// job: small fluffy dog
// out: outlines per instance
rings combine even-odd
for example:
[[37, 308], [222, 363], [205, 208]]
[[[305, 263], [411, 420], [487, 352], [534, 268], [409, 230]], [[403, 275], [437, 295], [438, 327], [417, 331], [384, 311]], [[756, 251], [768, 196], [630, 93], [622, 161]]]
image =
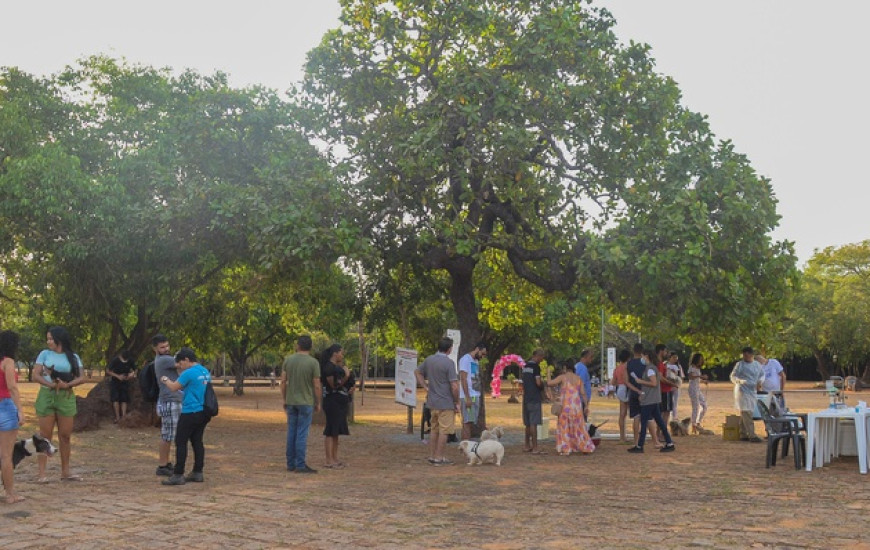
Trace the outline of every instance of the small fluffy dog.
[[480, 436], [480, 441], [484, 441], [492, 439], [496, 440], [500, 440], [504, 433], [503, 427], [497, 426], [490, 430], [483, 430]]
[[31, 456], [37, 453], [43, 453], [51, 457], [57, 450], [53, 444], [47, 439], [38, 434], [34, 434], [32, 437], [22, 440], [17, 441], [14, 445], [13, 450], [13, 467], [17, 466], [24, 458]]
[[669, 421], [669, 428], [671, 435], [676, 436], [688, 436], [691, 423], [690, 418], [686, 418], [679, 422], [675, 420]]
[[500, 467], [504, 454], [504, 447], [497, 439], [488, 439], [478, 442], [464, 440], [459, 443], [459, 450], [465, 454], [469, 461], [467, 464], [472, 465], [483, 464], [490, 461]]

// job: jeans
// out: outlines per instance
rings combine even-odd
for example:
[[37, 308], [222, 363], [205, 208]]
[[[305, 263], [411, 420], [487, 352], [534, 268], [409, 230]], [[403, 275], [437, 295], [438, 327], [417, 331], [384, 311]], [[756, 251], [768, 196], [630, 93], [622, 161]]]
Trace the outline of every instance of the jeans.
[[311, 405], [285, 405], [284, 408], [287, 416], [288, 424], [286, 448], [286, 463], [288, 469], [299, 468], [303, 468], [307, 465], [306, 460], [307, 442], [309, 430], [312, 420], [314, 407]]
[[187, 456], [187, 443], [191, 443], [194, 454], [194, 464], [192, 472], [202, 473], [204, 465], [204, 459], [205, 453], [203, 441], [204, 430], [210, 419], [203, 411], [192, 413], [182, 413], [179, 417], [178, 425], [176, 429], [176, 462], [173, 473], [180, 475], [184, 474]]
[[663, 434], [668, 445], [672, 444], [672, 440], [660, 411], [660, 404], [656, 403], [651, 405], [641, 405], [641, 421], [640, 432], [638, 442], [638, 446], [643, 448], [645, 442], [647, 431], [647, 425], [650, 420], [654, 420], [656, 424]]

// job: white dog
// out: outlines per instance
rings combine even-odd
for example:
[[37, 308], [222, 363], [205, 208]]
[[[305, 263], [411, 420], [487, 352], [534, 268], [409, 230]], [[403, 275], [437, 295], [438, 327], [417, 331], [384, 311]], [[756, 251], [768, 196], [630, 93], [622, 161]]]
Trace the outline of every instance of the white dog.
[[482, 464], [486, 462], [492, 462], [500, 467], [504, 454], [504, 447], [500, 442], [494, 439], [490, 439], [478, 442], [464, 440], [459, 443], [459, 450], [464, 453], [469, 460], [468, 465]]
[[490, 430], [485, 430], [481, 433], [480, 437], [480, 441], [491, 440], [489, 439], [500, 440], [504, 434], [503, 427], [497, 426]]

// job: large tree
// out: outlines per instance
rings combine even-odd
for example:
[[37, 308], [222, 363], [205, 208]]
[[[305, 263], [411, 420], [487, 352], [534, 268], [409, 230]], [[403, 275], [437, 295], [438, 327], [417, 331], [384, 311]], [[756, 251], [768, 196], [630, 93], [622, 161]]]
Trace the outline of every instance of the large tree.
[[384, 274], [405, 263], [448, 273], [448, 294], [463, 334], [463, 352], [481, 336], [480, 305], [474, 276], [487, 250], [499, 250], [516, 275], [545, 291], [597, 295], [618, 311], [634, 313], [651, 327], [667, 321], [674, 329], [701, 339], [706, 333], [743, 337], [766, 325], [765, 314], [778, 307], [795, 272], [789, 243], [773, 243], [769, 235], [778, 219], [771, 187], [728, 142], [716, 142], [703, 116], [684, 109], [676, 83], [656, 72], [646, 45], [620, 45], [612, 31], [615, 22], [609, 13], [580, 0], [461, 1], [457, 0], [342, 0], [341, 27], [329, 32], [310, 54], [301, 99], [309, 109], [312, 129], [344, 159], [349, 181], [354, 184], [352, 203], [360, 206], [357, 222], [379, 252], [372, 269]]
[[799, 353], [811, 353], [817, 359], [817, 371], [824, 380], [841, 368], [844, 372], [861, 376], [866, 384], [870, 384], [870, 307], [870, 240], [837, 247], [829, 247], [815, 253], [809, 262], [801, 278], [800, 290], [797, 294], [787, 317], [785, 333], [793, 351]]
[[0, 73], [0, 268], [58, 321], [73, 325], [79, 335], [89, 334], [103, 343], [106, 360], [121, 347], [140, 353], [157, 330], [178, 328], [184, 323], [184, 308], [193, 292], [228, 267], [247, 265], [259, 269], [276, 269], [292, 278], [302, 276], [310, 266], [330, 266], [338, 253], [336, 236], [351, 233], [335, 215], [338, 189], [325, 160], [297, 129], [293, 106], [272, 91], [260, 88], [233, 89], [222, 74], [204, 76], [188, 71], [175, 76], [171, 72], [94, 57], [49, 79], [37, 79], [11, 68]]

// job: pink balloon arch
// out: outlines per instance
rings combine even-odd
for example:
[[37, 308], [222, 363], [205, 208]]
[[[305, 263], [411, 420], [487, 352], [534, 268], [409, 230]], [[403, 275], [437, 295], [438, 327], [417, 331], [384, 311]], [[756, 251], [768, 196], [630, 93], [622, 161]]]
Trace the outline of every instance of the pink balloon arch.
[[501, 377], [505, 368], [512, 364], [516, 364], [521, 367], [524, 367], [525, 362], [521, 356], [513, 354], [502, 356], [493, 366], [491, 386], [491, 392], [492, 398], [497, 398], [501, 396]]

